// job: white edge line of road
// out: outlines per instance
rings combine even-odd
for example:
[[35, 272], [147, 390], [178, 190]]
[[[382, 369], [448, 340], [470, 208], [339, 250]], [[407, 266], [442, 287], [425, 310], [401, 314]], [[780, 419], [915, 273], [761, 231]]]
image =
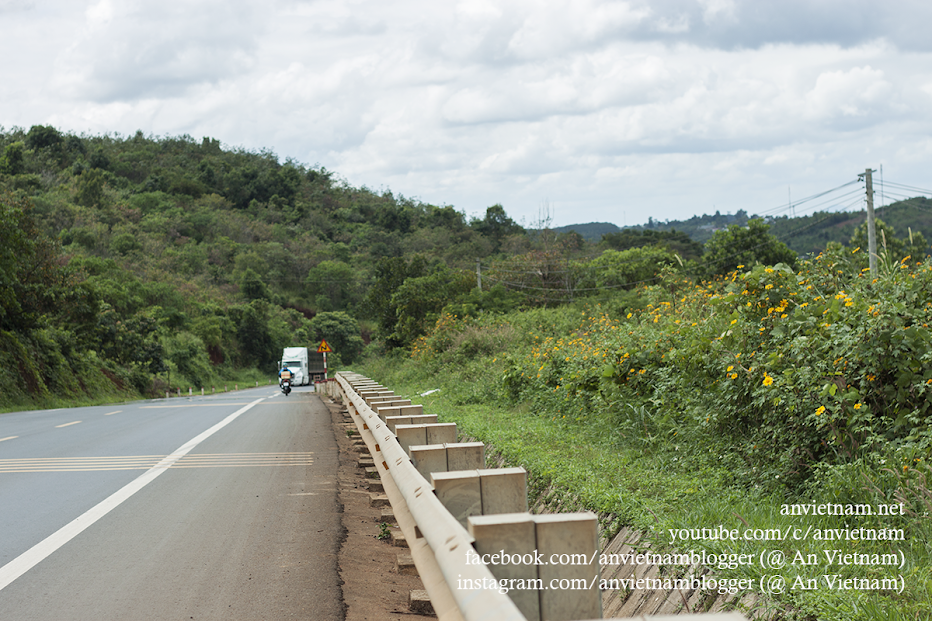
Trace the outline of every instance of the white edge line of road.
[[239, 416], [265, 399], [261, 398], [241, 408], [221, 421], [187, 442], [139, 477], [16, 558], [0, 568], [0, 591], [93, 524], [151, 482], [200, 443], [233, 421]]

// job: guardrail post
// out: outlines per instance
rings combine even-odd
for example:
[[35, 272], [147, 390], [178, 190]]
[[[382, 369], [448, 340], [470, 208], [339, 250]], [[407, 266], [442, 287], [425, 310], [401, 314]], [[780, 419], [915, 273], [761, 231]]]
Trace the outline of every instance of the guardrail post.
[[[475, 539], [475, 552], [481, 561], [485, 555], [500, 554], [504, 552], [521, 557], [521, 561], [533, 559], [536, 546], [536, 528], [533, 516], [527, 513], [489, 516], [473, 516], [468, 519], [468, 531]], [[533, 563], [501, 563], [493, 564], [489, 562], [487, 566], [497, 580], [524, 580], [523, 586], [531, 588], [509, 590], [508, 595], [528, 621], [540, 621], [540, 605], [538, 591], [533, 586], [538, 577], [537, 566]], [[472, 561], [477, 560], [471, 556], [467, 558]], [[492, 561], [491, 555], [484, 560]]]
[[[383, 421], [390, 416], [408, 416], [423, 415], [423, 406], [419, 404], [415, 405], [408, 405], [388, 406], [376, 404], [377, 405], [373, 408], [377, 414]], [[436, 419], [436, 415], [432, 415]]]
[[451, 515], [466, 528], [468, 516], [476, 516], [481, 514], [481, 489], [478, 471], [473, 470], [469, 471], [445, 472], [435, 472], [430, 475], [435, 494]]
[[[589, 512], [584, 513], [535, 515], [537, 551], [547, 563], [538, 566], [538, 576], [545, 588], [540, 591], [540, 603], [541, 619], [549, 621], [569, 621], [579, 619], [597, 619], [602, 617], [601, 594], [599, 587], [598, 527], [596, 514]], [[574, 564], [585, 556], [585, 564]], [[586, 589], [574, 588], [586, 584]]]
[[456, 423], [433, 423], [425, 425], [427, 432], [427, 444], [439, 444], [456, 443], [457, 428]]
[[528, 512], [527, 493], [527, 474], [524, 468], [479, 469], [482, 500], [482, 515]]
[[414, 445], [409, 447], [409, 453], [413, 463], [416, 468], [425, 479], [430, 480], [432, 472], [447, 472], [447, 448], [443, 445]]
[[431, 423], [429, 424], [396, 424], [394, 430], [398, 442], [406, 453], [411, 445], [417, 445], [456, 443], [456, 423]]
[[446, 444], [447, 471], [468, 470], [476, 470], [485, 467], [485, 445], [481, 442], [470, 442], [468, 443], [454, 443]]
[[395, 429], [397, 425], [412, 425], [411, 416], [390, 416], [382, 419], [383, 421], [389, 429], [391, 431], [397, 435], [396, 429]]
[[426, 425], [413, 425], [408, 424], [404, 425], [396, 425], [394, 430], [398, 442], [405, 453], [409, 453], [409, 447], [413, 445], [421, 445], [434, 444], [428, 441], [427, 430]]

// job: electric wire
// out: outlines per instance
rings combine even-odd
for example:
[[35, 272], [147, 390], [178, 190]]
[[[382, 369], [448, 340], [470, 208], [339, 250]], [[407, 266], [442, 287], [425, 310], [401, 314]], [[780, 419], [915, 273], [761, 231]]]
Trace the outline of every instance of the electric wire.
[[[824, 216], [790, 230], [774, 236], [781, 241], [785, 241], [806, 230], [817, 226], [832, 218], [838, 213], [853, 213], [851, 209], [864, 203], [866, 199], [861, 195], [862, 189], [856, 188], [841, 194], [813, 204], [805, 208], [803, 212], [813, 211], [812, 217], [819, 213], [817, 209], [831, 203], [834, 210], [825, 212]], [[628, 288], [659, 281], [660, 277], [596, 287], [541, 287], [497, 279], [487, 272], [489, 280], [517, 289], [536, 291], [564, 291], [572, 297], [562, 296], [559, 300], [573, 300], [572, 294], [596, 290]], [[820, 192], [791, 203], [795, 213], [795, 207], [827, 196], [837, 191], [861, 182], [859, 178], [826, 191]], [[700, 269], [709, 267], [709, 262], [697, 264], [697, 270], [691, 270], [688, 275], [695, 277], [701, 277]], [[902, 185], [886, 181], [884, 193], [893, 195], [897, 193], [886, 191], [891, 186], [895, 191]], [[535, 272], [515, 270], [499, 270], [509, 273], [515, 273], [535, 276]], [[719, 259], [715, 262], [725, 262], [738, 256], [742, 252], [737, 252]], [[611, 267], [616, 267], [640, 261], [638, 259], [617, 263], [613, 263]], [[928, 194], [932, 193], [912, 186], [905, 186], [906, 191], [921, 191]], [[598, 270], [598, 266], [586, 265], [584, 271]], [[927, 207], [923, 205], [912, 205], [918, 208], [932, 211], [932, 207]], [[765, 245], [765, 241], [750, 250], [756, 250]], [[487, 270], [495, 271], [496, 267], [488, 266]], [[559, 298], [549, 298], [550, 301], [558, 301]], [[782, 207], [778, 210], [787, 209], [787, 207]], [[912, 202], [913, 196], [907, 201]], [[567, 273], [562, 270], [558, 273]]]

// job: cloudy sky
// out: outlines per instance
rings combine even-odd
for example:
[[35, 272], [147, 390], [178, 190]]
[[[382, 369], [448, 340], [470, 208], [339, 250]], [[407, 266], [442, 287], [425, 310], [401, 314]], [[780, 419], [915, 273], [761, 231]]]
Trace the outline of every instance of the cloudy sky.
[[[882, 170], [889, 181], [932, 188], [932, 4], [926, 0], [624, 0], [529, 0], [442, 2], [423, 0], [99, 0], [0, 0], [0, 127], [48, 124], [73, 132], [210, 136], [230, 147], [271, 150], [310, 166], [321, 165], [349, 182], [476, 214], [499, 202], [514, 219], [530, 224], [549, 214], [554, 226], [594, 221], [632, 224], [738, 210], [772, 213], [794, 200], [842, 185], [869, 167]], [[857, 196], [822, 206], [857, 208]]]

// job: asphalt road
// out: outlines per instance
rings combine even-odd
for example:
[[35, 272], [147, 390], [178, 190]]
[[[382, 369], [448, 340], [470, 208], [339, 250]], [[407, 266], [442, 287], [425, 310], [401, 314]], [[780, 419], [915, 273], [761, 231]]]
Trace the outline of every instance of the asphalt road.
[[336, 559], [342, 534], [336, 484], [338, 456], [327, 407], [307, 388], [296, 388], [288, 398], [271, 386], [220, 395], [81, 408], [0, 414], [0, 619], [18, 621], [140, 619], [341, 619], [344, 613]]

